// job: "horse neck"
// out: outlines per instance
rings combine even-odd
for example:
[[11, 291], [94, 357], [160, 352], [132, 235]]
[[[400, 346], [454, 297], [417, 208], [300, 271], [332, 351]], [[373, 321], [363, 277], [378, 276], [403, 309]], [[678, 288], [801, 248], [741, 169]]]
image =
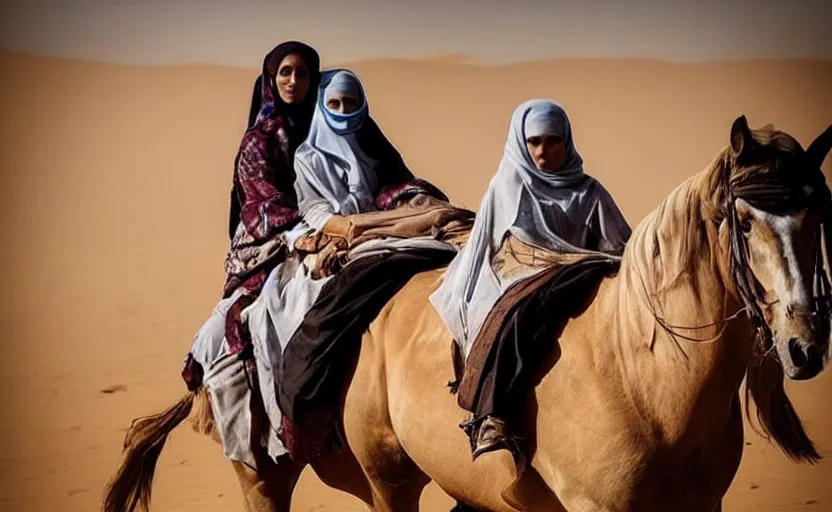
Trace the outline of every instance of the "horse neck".
[[739, 312], [740, 304], [730, 280], [727, 234], [715, 220], [714, 168], [709, 168], [682, 183], [636, 227], [624, 253], [615, 291], [619, 333], [616, 354], [625, 373], [623, 381], [637, 399], [640, 415], [651, 417], [671, 436], [681, 436], [716, 418], [721, 411], [728, 416], [747, 367], [753, 340], [751, 328], [744, 315], [728, 322], [722, 321]]

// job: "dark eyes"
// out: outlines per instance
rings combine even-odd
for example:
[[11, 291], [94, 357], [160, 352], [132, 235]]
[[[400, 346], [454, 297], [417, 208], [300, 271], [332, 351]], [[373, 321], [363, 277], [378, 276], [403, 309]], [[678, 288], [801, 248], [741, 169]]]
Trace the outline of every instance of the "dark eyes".
[[552, 136], [547, 136], [543, 137], [539, 136], [533, 136], [526, 139], [527, 143], [533, 146], [538, 146], [544, 141], [549, 144], [552, 145], [558, 144], [563, 142], [562, 137]]
[[741, 231], [746, 234], [750, 232], [751, 230], [751, 223], [749, 219], [748, 218], [744, 218], [739, 221], [739, 226]]
[[298, 77], [303, 77], [307, 76], [307, 70], [304, 68], [298, 67], [300, 68], [293, 68], [290, 64], [282, 67], [279, 71], [279, 75], [286, 77], [291, 75], [293, 70]]
[[332, 109], [338, 109], [342, 104], [346, 108], [351, 108], [355, 109], [358, 105], [358, 101], [353, 98], [349, 97], [345, 97], [341, 99], [335, 98], [330, 98], [327, 102], [327, 106]]

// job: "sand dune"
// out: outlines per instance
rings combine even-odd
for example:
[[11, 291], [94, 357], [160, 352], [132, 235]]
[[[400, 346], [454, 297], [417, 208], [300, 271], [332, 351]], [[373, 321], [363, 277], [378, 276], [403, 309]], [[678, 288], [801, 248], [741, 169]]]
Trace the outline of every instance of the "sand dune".
[[[134, 417], [164, 408], [185, 391], [178, 370], [194, 334], [219, 297], [226, 246], [227, 203], [234, 155], [246, 120], [255, 70], [204, 66], [130, 67], [4, 53], [0, 55], [0, 145], [4, 307], [0, 311], [7, 351], [0, 414], [0, 509], [12, 511], [96, 511], [103, 486], [118, 462], [124, 429]], [[576, 143], [590, 173], [604, 181], [634, 224], [680, 181], [704, 167], [726, 142], [731, 121], [743, 112], [755, 126], [773, 122], [806, 144], [832, 121], [832, 62], [778, 61], [684, 65], [632, 60], [566, 60], [497, 67], [468, 65], [455, 58], [418, 61], [372, 61], [351, 65], [365, 81], [373, 115], [416, 172], [448, 191], [454, 201], [475, 208], [500, 158], [510, 113], [519, 101], [545, 95], [564, 103], [573, 120]], [[796, 511], [832, 510], [831, 464], [827, 459], [815, 467], [797, 466], [751, 431], [744, 459], [725, 510]], [[153, 510], [170, 512], [242, 510], [234, 475], [217, 446], [183, 428], [175, 432], [160, 461]], [[814, 381], [787, 386], [822, 454], [832, 456], [832, 415], [828, 410], [832, 376], [829, 371]], [[326, 487], [310, 473], [304, 474], [296, 494], [295, 510], [364, 511], [359, 501]], [[451, 501], [433, 485], [422, 498], [425, 510], [449, 510]]]

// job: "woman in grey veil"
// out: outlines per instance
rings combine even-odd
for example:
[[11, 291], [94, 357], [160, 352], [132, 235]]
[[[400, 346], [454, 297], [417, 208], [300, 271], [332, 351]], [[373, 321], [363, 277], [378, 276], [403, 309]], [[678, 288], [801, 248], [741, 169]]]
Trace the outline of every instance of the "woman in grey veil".
[[[480, 204], [469, 240], [450, 264], [443, 281], [430, 299], [456, 340], [462, 359], [467, 359], [474, 341], [491, 309], [513, 283], [542, 271], [546, 267], [539, 265], [517, 265], [509, 272], [506, 260], [513, 247], [523, 246], [532, 253], [599, 253], [620, 254], [632, 231], [612, 197], [599, 181], [584, 172], [583, 161], [574, 144], [570, 121], [564, 109], [552, 100], [535, 99], [521, 103], [513, 113], [501, 162]], [[489, 404], [489, 410], [474, 411], [472, 422], [479, 426], [471, 442], [475, 456], [505, 445], [510, 435], [498, 404]]]

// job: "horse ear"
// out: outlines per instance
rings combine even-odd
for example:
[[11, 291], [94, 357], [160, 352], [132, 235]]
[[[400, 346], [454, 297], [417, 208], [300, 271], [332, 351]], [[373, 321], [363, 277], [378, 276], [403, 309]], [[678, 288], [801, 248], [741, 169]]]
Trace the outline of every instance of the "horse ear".
[[811, 165], [816, 165], [817, 167], [821, 167], [832, 146], [832, 124], [827, 129], [818, 136], [809, 146], [806, 151], [806, 156]]
[[737, 118], [734, 121], [731, 128], [730, 139], [731, 148], [734, 156], [739, 156], [743, 151], [748, 149], [754, 141], [745, 115], [742, 115]]

